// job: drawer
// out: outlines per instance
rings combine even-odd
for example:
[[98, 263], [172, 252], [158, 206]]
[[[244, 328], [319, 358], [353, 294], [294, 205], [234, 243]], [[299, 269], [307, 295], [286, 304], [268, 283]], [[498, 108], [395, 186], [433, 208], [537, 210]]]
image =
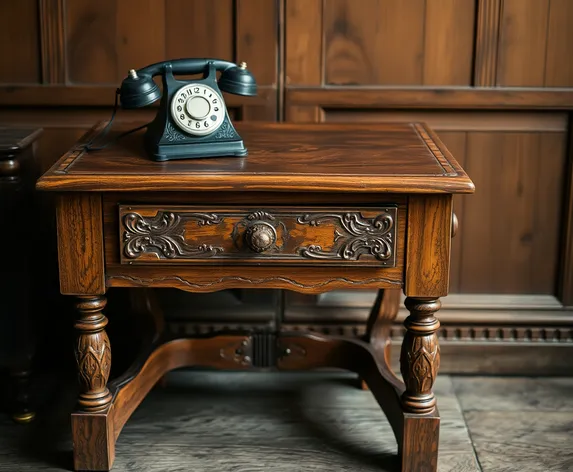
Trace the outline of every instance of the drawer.
[[395, 267], [398, 208], [394, 205], [334, 208], [325, 207], [223, 208], [211, 208], [207, 206], [194, 206], [146, 205], [119, 205], [120, 264], [162, 264], [171, 263], [184, 264], [211, 263], [314, 265], [348, 265], [386, 267]]

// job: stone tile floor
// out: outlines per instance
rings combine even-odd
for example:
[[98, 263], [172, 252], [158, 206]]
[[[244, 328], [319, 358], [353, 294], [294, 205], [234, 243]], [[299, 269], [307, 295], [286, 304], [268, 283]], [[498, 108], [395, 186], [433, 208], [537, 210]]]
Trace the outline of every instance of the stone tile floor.
[[[309, 471], [391, 471], [399, 469], [395, 444], [390, 427], [370, 392], [357, 389], [355, 376], [343, 373], [281, 373], [199, 372], [179, 371], [168, 374], [166, 385], [151, 392], [126, 425], [117, 443], [114, 471], [155, 472], [204, 471], [256, 472]], [[573, 378], [460, 377], [440, 375], [435, 387], [442, 419], [439, 460], [439, 472], [573, 471]], [[29, 425], [16, 425], [6, 417], [0, 418], [0, 471], [20, 472], [72, 470], [69, 414], [74, 404], [75, 390], [69, 387]]]

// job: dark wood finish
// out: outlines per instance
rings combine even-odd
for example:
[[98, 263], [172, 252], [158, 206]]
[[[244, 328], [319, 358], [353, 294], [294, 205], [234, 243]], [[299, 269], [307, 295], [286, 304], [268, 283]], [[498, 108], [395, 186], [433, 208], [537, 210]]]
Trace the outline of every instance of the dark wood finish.
[[405, 295], [412, 297], [430, 295], [438, 297], [446, 295], [449, 291], [449, 274], [452, 219], [451, 196], [434, 196], [423, 197], [409, 196], [408, 210], [407, 260], [410, 262], [406, 269], [405, 280]]
[[68, 196], [59, 195], [56, 210], [58, 234], [58, 249], [60, 276], [60, 287], [61, 293], [70, 295], [93, 294], [105, 294], [102, 215], [101, 196], [96, 194], [79, 193]]
[[[277, 367], [284, 370], [336, 367], [354, 371], [365, 381], [387, 415], [399, 445], [404, 471], [435, 470], [439, 419], [432, 389], [439, 365], [437, 297], [447, 295], [448, 286], [453, 193], [472, 193], [475, 185], [432, 130], [418, 123], [341, 127], [337, 125], [241, 124], [240, 130], [251, 151], [246, 159], [213, 158], [177, 161], [159, 165], [145, 158], [137, 135], [100, 153], [85, 153], [81, 144], [101, 128], [101, 122], [45, 173], [36, 185], [42, 190], [56, 192], [62, 293], [79, 295], [76, 356], [80, 377], [79, 408], [73, 419], [75, 467], [108, 470], [112, 464], [116, 439], [129, 416], [166, 372], [184, 366], [238, 369]], [[343, 288], [401, 289], [408, 297], [406, 305], [411, 312], [402, 348], [402, 384], [368, 341], [322, 337], [309, 333], [286, 334], [279, 329], [247, 332], [226, 332], [188, 339], [146, 334], [142, 353], [123, 375], [108, 383], [111, 361], [103, 294], [108, 287], [170, 287], [192, 292], [214, 292], [229, 288], [287, 289], [308, 294]], [[385, 344], [388, 331], [373, 314], [370, 330], [373, 342]], [[153, 309], [153, 300], [136, 304], [139, 314]], [[161, 328], [164, 324], [156, 318], [150, 325]], [[383, 301], [374, 306], [379, 319]]]
[[[451, 248], [451, 278], [449, 291], [468, 300], [447, 318], [448, 304], [446, 299], [442, 326], [443, 336], [450, 335], [460, 326], [496, 333], [496, 322], [479, 322], [477, 315], [500, 314], [499, 323], [523, 333], [530, 327], [518, 317], [522, 310], [535, 310], [536, 328], [543, 330], [555, 309], [571, 314], [570, 202], [571, 184], [567, 153], [571, 130], [566, 113], [554, 122], [559, 110], [573, 110], [571, 69], [565, 45], [571, 43], [573, 10], [569, 1], [476, 0], [469, 5], [458, 2], [402, 2], [387, 0], [367, 2], [364, 10], [344, 0], [326, 3], [309, 2], [286, 17], [286, 57], [285, 118], [299, 123], [334, 122], [347, 124], [422, 120], [428, 122], [466, 170], [470, 171], [478, 189], [475, 197], [454, 196], [453, 206], [462, 224]], [[506, 349], [505, 358], [521, 372], [539, 372], [569, 346], [562, 340], [559, 346], [533, 344], [527, 362], [518, 365], [510, 360], [525, 351], [515, 343], [502, 346], [465, 338], [448, 352], [459, 350], [467, 365], [452, 359], [448, 367], [475, 372], [474, 366], [496, 370], [495, 363], [487, 364], [476, 354], [485, 344], [494, 356]], [[354, 321], [345, 315], [350, 296], [332, 293], [321, 297], [321, 304], [337, 307], [337, 318], [323, 322], [335, 332], [351, 332]], [[308, 322], [312, 326], [325, 309], [317, 305], [317, 297], [308, 297], [293, 310], [308, 310]], [[514, 297], [500, 312], [486, 302], [505, 293]], [[362, 310], [359, 318], [365, 320], [374, 292], [370, 292], [352, 313]], [[536, 307], [535, 297], [539, 295], [555, 301], [555, 306]], [[286, 297], [285, 324], [292, 310]], [[465, 316], [471, 316], [473, 325], [464, 324]], [[292, 64], [288, 62], [289, 53], [295, 54]], [[503, 314], [514, 313], [509, 322]], [[477, 251], [475, 247], [488, 247], [487, 251]], [[475, 292], [490, 295], [475, 298]]]
[[107, 386], [107, 382], [111, 371], [111, 346], [105, 330], [107, 319], [102, 312], [106, 304], [106, 297], [80, 297], [76, 305], [79, 315], [74, 327], [78, 332], [78, 337], [75, 347], [75, 356], [78, 368], [80, 389], [78, 403], [80, 410], [88, 412], [96, 412], [105, 410], [111, 400], [111, 394]]
[[62, 84], [66, 82], [66, 69], [65, 58], [66, 54], [64, 32], [64, 11], [65, 7], [64, 0], [39, 0], [39, 8], [41, 38], [40, 42], [42, 49], [42, 82], [45, 84]]
[[455, 88], [434, 88], [366, 87], [357, 88], [353, 87], [333, 86], [327, 88], [293, 87], [286, 91], [287, 105], [286, 111], [287, 121], [301, 121], [288, 118], [290, 106], [317, 106], [325, 108], [375, 109], [379, 110], [390, 109], [447, 109], [462, 110], [466, 109], [489, 110], [573, 110], [573, 92], [570, 88], [554, 89], [533, 88], [527, 89]]
[[43, 129], [39, 128], [16, 128], [2, 127], [0, 130], [0, 156], [4, 157], [7, 154], [18, 154], [27, 150], [30, 146], [36, 142], [43, 132]]
[[[298, 121], [303, 122], [428, 121], [439, 133], [460, 163], [479, 179], [480, 192], [469, 200], [467, 216], [462, 215], [467, 198], [454, 198], [454, 206], [464, 223], [452, 247], [452, 274], [450, 291], [470, 297], [477, 291], [491, 294], [514, 293], [524, 301], [536, 293], [550, 294], [565, 307], [572, 307], [569, 216], [571, 181], [561, 183], [557, 177], [567, 175], [566, 145], [571, 136], [566, 114], [572, 109], [573, 62], [568, 59], [572, 38], [573, 6], [569, 0], [432, 0], [365, 0], [358, 5], [349, 0], [236, 1], [169, 0], [144, 3], [133, 0], [86, 1], [24, 0], [0, 5], [0, 124], [43, 127], [45, 131], [38, 145], [38, 159], [46, 169], [96, 121], [109, 119], [116, 85], [130, 66], [176, 57], [216, 56], [235, 61], [246, 60], [260, 83], [259, 96], [246, 98], [226, 94], [234, 120]], [[153, 110], [120, 111], [115, 120], [148, 120]], [[475, 243], [488, 245], [492, 250], [476, 259]], [[465, 306], [467, 314], [489, 310], [479, 305]], [[552, 313], [538, 311], [538, 327]], [[532, 201], [545, 210], [526, 211]], [[486, 208], [489, 202], [498, 202], [495, 212]], [[557, 239], [561, 227], [568, 231]], [[522, 327], [514, 317], [515, 329]], [[519, 314], [521, 302], [513, 308]]]
[[378, 290], [377, 296], [367, 321], [366, 329], [365, 340], [370, 343], [379, 360], [383, 359], [390, 370], [391, 368], [391, 331], [392, 325], [397, 315], [400, 304], [401, 291], [393, 289]]
[[0, 216], [4, 229], [0, 235], [0, 244], [6, 248], [2, 257], [3, 268], [0, 272], [0, 296], [1, 300], [0, 319], [3, 328], [0, 337], [0, 359], [1, 385], [0, 394], [6, 393], [5, 409], [17, 423], [28, 423], [34, 419], [38, 405], [37, 396], [34, 392], [34, 383], [37, 371], [38, 335], [43, 325], [38, 304], [35, 300], [41, 297], [37, 290], [38, 285], [49, 282], [38, 274], [35, 264], [47, 261], [45, 255], [38, 256], [29, 251], [14, 250], [16, 244], [31, 247], [49, 247], [49, 241], [42, 238], [46, 232], [43, 227], [46, 219], [41, 213], [42, 208], [33, 188], [38, 175], [37, 154], [37, 143], [43, 132], [42, 128], [8, 128], [0, 127]]
[[408, 297], [405, 301], [406, 308], [410, 311], [410, 315], [404, 322], [407, 331], [403, 341], [400, 359], [400, 370], [405, 383], [406, 389], [402, 396], [402, 401], [404, 409], [409, 412], [423, 414], [432, 412], [436, 406], [436, 400], [432, 390], [439, 368], [440, 356], [437, 333], [439, 322], [434, 315], [441, 306], [439, 299], [425, 299]]
[[[438, 459], [439, 431], [440, 425], [440, 420], [437, 411], [431, 413], [424, 417], [415, 416], [410, 413], [404, 413], [404, 441], [402, 444], [402, 470], [429, 471], [436, 470]], [[428, 438], [428, 440], [416, 440], [413, 438]]]
[[573, 37], [569, 27], [573, 14], [573, 10], [570, 3], [565, 1], [505, 0], [500, 17], [500, 33], [498, 49], [497, 85], [523, 87], [534, 86], [557, 87], [571, 87], [573, 83], [573, 70], [568, 63], [562, 64], [564, 47]]
[[0, 70], [0, 81], [4, 86], [18, 84], [38, 84], [41, 78], [39, 40], [40, 36], [39, 27], [39, 9], [37, 0], [25, 0], [21, 2], [0, 2], [0, 44], [2, 44], [2, 66]]
[[112, 421], [108, 420], [109, 414], [109, 410], [99, 413], [93, 413], [87, 414], [80, 411], [72, 413], [71, 418], [71, 431], [74, 442], [74, 459], [73, 457], [74, 470], [78, 471], [85, 470], [91, 470], [95, 471], [102, 470], [106, 471], [111, 470], [115, 457], [115, 440]]
[[[359, 9], [352, 0], [333, 0], [323, 4], [323, 27], [324, 41], [325, 83], [329, 85], [341, 84], [362, 85], [370, 84], [389, 85], [401, 84], [406, 85], [426, 84], [431, 85], [470, 85], [474, 10], [472, 0], [438, 1], [426, 5], [423, 0], [391, 1], [365, 0]], [[403, 18], [408, 18], [408, 28], [404, 28]], [[381, 22], [371, 20], [378, 17]], [[418, 60], [422, 55], [426, 61]], [[292, 27], [297, 32], [295, 23]], [[298, 41], [305, 41], [303, 36]], [[394, 44], [401, 44], [397, 49]]]
[[246, 288], [270, 289], [275, 288], [295, 291], [303, 293], [322, 293], [326, 291], [348, 288], [362, 289], [399, 288], [402, 284], [401, 274], [388, 273], [388, 269], [375, 269], [348, 267], [315, 267], [311, 272], [304, 267], [288, 267], [288, 275], [285, 275], [285, 268], [268, 264], [267, 267], [251, 266], [247, 271], [241, 267], [212, 266], [202, 267], [149, 267], [111, 266], [107, 272], [106, 282], [109, 287], [154, 287], [161, 288], [172, 287], [191, 292], [208, 293], [216, 290]]
[[[222, 191], [237, 190], [260, 191], [316, 191], [319, 178], [321, 191], [346, 192], [473, 193], [473, 185], [463, 170], [443, 145], [429, 134], [429, 130], [420, 124], [338, 126], [334, 125], [308, 125], [301, 129], [299, 125], [266, 123], [262, 124], [238, 123], [237, 130], [244, 140], [250, 155], [244, 159], [234, 158], [179, 160], [168, 166], [145, 158], [143, 153], [141, 133], [128, 136], [118, 144], [96, 152], [84, 153], [82, 146], [90, 138], [91, 133], [61, 158], [38, 182], [38, 188], [46, 190], [133, 191], [152, 190], [158, 181], [164, 191]], [[94, 129], [96, 133], [103, 127], [103, 123]], [[375, 161], [371, 155], [385, 157]], [[352, 160], [346, 157], [352, 151]]]
[[[48, 88], [40, 86], [0, 88], [0, 105], [7, 107], [20, 105], [34, 107], [57, 107], [53, 109], [43, 110], [44, 114], [42, 121], [47, 121], [46, 117], [53, 116], [59, 118], [56, 123], [51, 124], [50, 127], [56, 127], [67, 117], [72, 117], [78, 110], [72, 108], [63, 112], [59, 107], [65, 106], [86, 108], [80, 108], [81, 114], [93, 112], [89, 107], [95, 106], [108, 107], [105, 111], [108, 118], [111, 114], [116, 86], [111, 85], [94, 86], [90, 85], [82, 86], [72, 85], [68, 86], [54, 85]], [[258, 89], [257, 97], [246, 97], [225, 93], [224, 96], [227, 107], [232, 111], [236, 108], [242, 110], [243, 106], [249, 105], [259, 107], [274, 107], [274, 101], [273, 90], [268, 86], [261, 85]], [[144, 109], [135, 111], [141, 116], [140, 112], [157, 111], [158, 102]], [[31, 120], [36, 120], [38, 115], [34, 112], [25, 114]], [[120, 110], [118, 117], [125, 116], [131, 112], [127, 110]], [[94, 121], [90, 120], [90, 124], [82, 127], [90, 128]], [[4, 112], [12, 111], [8, 109]]]
[[500, 21], [500, 12], [503, 4], [498, 0], [478, 0], [478, 14], [476, 35], [474, 84], [481, 87], [491, 87], [496, 85], [496, 73], [498, 44]]
[[279, 263], [283, 265], [293, 264], [334, 265], [367, 265], [395, 267], [397, 258], [396, 240], [403, 236], [398, 234], [398, 209], [395, 205], [384, 207], [338, 208], [334, 210], [330, 207], [279, 207], [260, 211], [259, 207], [219, 209], [213, 206], [123, 205], [119, 204], [120, 263], [125, 264], [204, 263], [224, 261], [228, 263], [251, 264]]

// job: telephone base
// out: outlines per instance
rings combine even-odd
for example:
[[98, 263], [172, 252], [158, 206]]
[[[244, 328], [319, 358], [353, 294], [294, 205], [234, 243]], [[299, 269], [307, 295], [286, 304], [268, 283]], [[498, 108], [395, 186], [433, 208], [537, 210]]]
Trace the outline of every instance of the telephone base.
[[146, 151], [151, 158], [156, 161], [162, 161], [186, 159], [192, 159], [218, 157], [244, 157], [249, 154], [244, 144], [242, 139], [231, 141], [222, 141], [198, 143], [183, 143], [175, 144], [171, 143], [167, 144], [154, 143], [146, 142]]

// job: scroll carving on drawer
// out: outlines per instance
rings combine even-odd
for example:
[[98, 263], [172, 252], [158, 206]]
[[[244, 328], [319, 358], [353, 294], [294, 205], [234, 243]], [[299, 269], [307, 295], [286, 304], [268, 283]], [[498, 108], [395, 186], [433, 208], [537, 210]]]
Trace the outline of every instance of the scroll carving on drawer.
[[207, 263], [222, 260], [246, 264], [267, 262], [302, 265], [307, 264], [355, 265], [362, 266], [394, 267], [396, 263], [397, 206], [393, 205], [357, 208], [283, 208], [241, 208], [233, 209], [162, 205], [119, 205], [121, 264], [181, 263]]

